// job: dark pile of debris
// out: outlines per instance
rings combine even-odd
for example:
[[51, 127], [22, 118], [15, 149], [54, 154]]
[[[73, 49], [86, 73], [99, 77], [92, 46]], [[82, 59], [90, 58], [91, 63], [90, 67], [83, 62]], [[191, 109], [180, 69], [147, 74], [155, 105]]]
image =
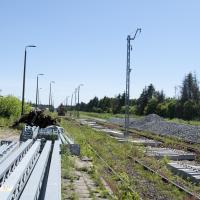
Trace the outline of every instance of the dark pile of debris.
[[20, 123], [24, 123], [30, 126], [34, 126], [38, 127], [39, 126], [41, 128], [46, 128], [47, 126], [54, 125], [58, 125], [58, 120], [45, 113], [45, 111], [37, 110], [38, 111], [34, 110], [32, 111], [27, 114], [21, 116], [19, 120], [16, 121], [13, 125], [13, 127], [17, 127]]

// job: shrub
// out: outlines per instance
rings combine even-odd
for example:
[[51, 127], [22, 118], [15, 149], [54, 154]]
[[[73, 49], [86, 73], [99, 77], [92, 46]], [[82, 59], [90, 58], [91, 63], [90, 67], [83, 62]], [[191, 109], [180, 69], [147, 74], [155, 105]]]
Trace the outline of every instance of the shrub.
[[[0, 97], [0, 115], [1, 117], [5, 117], [8, 118], [13, 117], [15, 118], [20, 116], [21, 108], [21, 101], [17, 98], [13, 96], [7, 96], [5, 97]], [[25, 111], [29, 111], [30, 110], [30, 106], [26, 105], [25, 106]]]

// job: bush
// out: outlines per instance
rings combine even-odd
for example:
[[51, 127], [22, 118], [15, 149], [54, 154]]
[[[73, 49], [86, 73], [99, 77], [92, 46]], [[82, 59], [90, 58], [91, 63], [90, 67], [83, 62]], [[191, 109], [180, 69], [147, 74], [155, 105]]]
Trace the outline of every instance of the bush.
[[188, 120], [195, 119], [197, 117], [198, 113], [198, 106], [194, 101], [190, 100], [188, 102], [187, 100], [184, 104], [183, 109], [184, 115], [184, 119]]
[[144, 114], [146, 115], [155, 113], [157, 105], [158, 105], [158, 100], [155, 98], [153, 98], [149, 100], [146, 107], [145, 108]]
[[[1, 117], [10, 118], [12, 117], [16, 118], [20, 116], [21, 110], [21, 101], [17, 98], [13, 96], [8, 96], [4, 97], [0, 97], [0, 115]], [[30, 106], [26, 105], [25, 106], [25, 111], [29, 111], [30, 110]]]
[[167, 109], [168, 111], [166, 102], [162, 102], [164, 103], [159, 103], [156, 108], [156, 114], [160, 115], [158, 116], [166, 117], [167, 115]]

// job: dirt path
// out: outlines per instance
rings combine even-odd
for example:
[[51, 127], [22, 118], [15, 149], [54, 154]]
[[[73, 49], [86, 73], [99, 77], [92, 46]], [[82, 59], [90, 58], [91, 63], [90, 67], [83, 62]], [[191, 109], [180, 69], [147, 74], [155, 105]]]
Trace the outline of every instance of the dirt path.
[[14, 130], [15, 129], [4, 128], [0, 128], [0, 140], [16, 140], [14, 141], [19, 140], [20, 131]]
[[[92, 199], [99, 200], [107, 200], [108, 193], [106, 190], [102, 190], [99, 186], [96, 180], [92, 176], [92, 172], [93, 166], [91, 162], [89, 161], [84, 161], [79, 158], [76, 157], [74, 160], [74, 167], [71, 171], [69, 177], [62, 177], [63, 187], [63, 200], [75, 199], [80, 200], [88, 200]], [[106, 187], [108, 186], [103, 186]]]

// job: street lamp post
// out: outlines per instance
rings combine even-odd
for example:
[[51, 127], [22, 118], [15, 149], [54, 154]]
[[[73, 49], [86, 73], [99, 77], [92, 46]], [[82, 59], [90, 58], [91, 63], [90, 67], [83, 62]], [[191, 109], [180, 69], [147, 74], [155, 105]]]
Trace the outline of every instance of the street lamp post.
[[25, 47], [24, 62], [23, 78], [23, 82], [22, 97], [22, 106], [21, 115], [25, 114], [24, 113], [24, 108], [25, 94], [25, 85], [26, 71], [26, 60], [27, 52], [27, 48], [35, 47], [37, 47], [33, 45], [29, 45]]
[[125, 104], [125, 132], [124, 136], [126, 137], [130, 134], [128, 132], [129, 130], [129, 107], [130, 101], [129, 103], [130, 89], [130, 75], [131, 71], [130, 64], [130, 58], [131, 44], [131, 40], [135, 40], [137, 34], [141, 32], [141, 28], [137, 28], [137, 29], [133, 38], [129, 35], [128, 34], [127, 41], [127, 59], [126, 76], [126, 87]]
[[66, 109], [68, 105], [68, 100], [70, 96], [66, 96]]
[[77, 89], [78, 89], [78, 104], [77, 117], [79, 117], [80, 106], [79, 102], [80, 94], [80, 87], [84, 85], [82, 84], [80, 84]]
[[71, 101], [71, 106], [70, 117], [72, 115], [72, 111], [73, 99], [73, 94], [72, 92]]
[[75, 97], [74, 101], [75, 100], [74, 114], [74, 116], [76, 116], [77, 102], [77, 94], [78, 88], [75, 88], [75, 93], [74, 91]]
[[54, 83], [55, 85], [55, 81], [50, 81], [50, 86], [49, 99], [49, 111], [51, 109], [52, 103], [52, 89], [51, 86], [52, 88], [51, 84]]
[[39, 88], [38, 91], [38, 108], [39, 106], [40, 104], [41, 106], [40, 94], [40, 90], [43, 88]]
[[37, 79], [36, 92], [36, 104], [35, 109], [36, 107], [36, 110], [39, 103], [39, 88], [38, 90], [39, 85], [38, 87], [39, 83], [38, 85], [39, 80], [39, 76], [45, 75], [43, 74], [37, 74]]

